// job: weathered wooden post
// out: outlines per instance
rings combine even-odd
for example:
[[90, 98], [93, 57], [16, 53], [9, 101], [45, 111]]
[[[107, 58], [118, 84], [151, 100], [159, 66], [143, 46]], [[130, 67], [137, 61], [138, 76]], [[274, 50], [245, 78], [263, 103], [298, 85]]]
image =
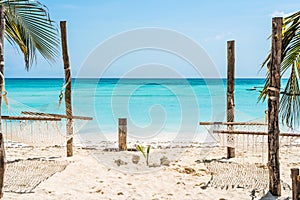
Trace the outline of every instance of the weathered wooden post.
[[66, 21], [62, 21], [60, 22], [61, 32], [61, 38], [62, 52], [64, 65], [65, 81], [66, 86], [65, 93], [65, 101], [66, 111], [67, 121], [66, 125], [67, 139], [67, 157], [69, 157], [73, 156], [73, 126], [72, 111], [71, 90], [72, 81], [71, 72], [68, 53], [67, 40]]
[[291, 171], [292, 187], [292, 200], [300, 200], [300, 180], [298, 179], [299, 175], [299, 169], [297, 168], [292, 168]]
[[273, 196], [281, 196], [280, 170], [279, 151], [279, 134], [280, 134], [278, 118], [279, 108], [280, 86], [280, 79], [281, 81], [280, 72], [281, 63], [282, 47], [282, 18], [272, 18], [272, 44], [270, 66], [269, 70], [270, 74], [270, 82], [268, 90], [268, 156], [269, 178], [269, 189]]
[[[235, 76], [234, 78], [235, 64], [235, 41], [228, 41], [227, 44], [227, 122], [234, 122], [234, 82]], [[234, 136], [232, 135], [228, 135], [227, 138], [227, 143], [231, 146], [227, 146], [227, 158], [234, 158], [235, 156], [235, 148], [233, 147], [235, 142], [234, 140]], [[228, 125], [227, 128], [229, 130], [233, 130], [233, 125]]]
[[118, 136], [119, 150], [123, 151], [127, 151], [127, 119], [125, 118], [119, 118], [118, 121]]
[[0, 81], [0, 93], [1, 91], [0, 100], [0, 198], [4, 197], [3, 196], [4, 178], [6, 164], [5, 161], [5, 156], [4, 139], [2, 131], [2, 106], [2, 95], [4, 79], [4, 45], [5, 25], [5, 8], [2, 6], [0, 6], [0, 74], [1, 72]]

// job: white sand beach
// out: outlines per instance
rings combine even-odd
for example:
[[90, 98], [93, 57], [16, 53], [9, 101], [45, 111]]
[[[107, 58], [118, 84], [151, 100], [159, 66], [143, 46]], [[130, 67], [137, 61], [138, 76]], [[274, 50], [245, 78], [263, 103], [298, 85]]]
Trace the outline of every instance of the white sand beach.
[[[47, 160], [54, 160], [58, 162], [67, 162], [65, 169], [60, 170], [52, 176], [42, 182], [29, 193], [5, 192], [3, 199], [205, 199], [209, 200], [234, 199], [252, 199], [251, 195], [252, 190], [256, 189], [253, 199], [286, 199], [292, 195], [291, 190], [290, 168], [296, 167], [300, 167], [300, 158], [297, 153], [300, 149], [299, 145], [286, 146], [281, 148], [282, 193], [282, 197], [278, 198], [266, 196], [267, 188], [256, 188], [268, 183], [268, 175], [262, 166], [256, 165], [256, 168], [254, 163], [262, 163], [262, 155], [246, 152], [242, 157], [240, 153], [237, 158], [228, 160], [223, 158], [226, 154], [226, 148], [212, 145], [204, 147], [200, 144], [194, 143], [189, 147], [165, 148], [166, 147], [151, 149], [150, 155], [150, 164], [153, 167], [147, 167], [145, 161], [140, 152], [113, 152], [101, 150], [78, 147], [74, 148], [74, 156], [68, 159], [64, 156], [65, 148], [61, 147], [42, 148], [19, 147], [7, 148], [7, 156], [8, 160], [22, 159], [38, 157]], [[132, 160], [135, 155], [141, 156], [138, 164], [134, 164]], [[244, 173], [235, 173], [234, 169], [240, 171], [243, 167]], [[232, 188], [225, 185], [236, 184]], [[51, 155], [59, 155], [56, 157], [51, 157]], [[165, 156], [162, 163], [160, 159]], [[245, 183], [249, 184], [247, 189]], [[49, 165], [49, 169], [54, 166]], [[24, 176], [29, 175], [24, 172]], [[34, 177], [34, 168], [32, 173]], [[255, 172], [260, 171], [261, 174]]]
[[[299, 132], [300, 106], [300, 20], [299, 1], [188, 1], [88, 1], [75, 1], [3, 0], [0, 5], [0, 199], [9, 200], [218, 200], [292, 200], [292, 186], [291, 169], [300, 168], [300, 136]], [[293, 175], [294, 196], [300, 196], [300, 174]], [[20, 70], [23, 63], [25, 70]], [[280, 196], [272, 196], [271, 192]]]

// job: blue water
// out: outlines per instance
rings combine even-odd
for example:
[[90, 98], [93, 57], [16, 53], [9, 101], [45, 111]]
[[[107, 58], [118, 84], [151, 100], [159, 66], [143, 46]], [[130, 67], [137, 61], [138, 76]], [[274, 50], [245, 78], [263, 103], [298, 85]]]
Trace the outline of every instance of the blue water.
[[[162, 133], [192, 133], [205, 131], [205, 129], [197, 124], [201, 121], [225, 121], [226, 99], [226, 80], [216, 79], [117, 79], [74, 79], [72, 84], [73, 90], [72, 94], [73, 98], [73, 113], [77, 115], [92, 116], [94, 120], [86, 124], [81, 131], [82, 134], [88, 132], [109, 134], [117, 132], [117, 124], [118, 118], [128, 118], [128, 131], [133, 136]], [[4, 114], [17, 115], [23, 110], [34, 110], [43, 112], [60, 113], [64, 113], [64, 104], [58, 109], [58, 98], [63, 83], [63, 79], [6, 79], [6, 87], [10, 103], [10, 107], [9, 111], [3, 104], [3, 110]], [[237, 79], [235, 83], [235, 121], [248, 121], [260, 118], [264, 118], [264, 112], [267, 107], [266, 103], [258, 102], [259, 91], [264, 83], [264, 79]], [[246, 90], [254, 87], [258, 88], [255, 90]]]

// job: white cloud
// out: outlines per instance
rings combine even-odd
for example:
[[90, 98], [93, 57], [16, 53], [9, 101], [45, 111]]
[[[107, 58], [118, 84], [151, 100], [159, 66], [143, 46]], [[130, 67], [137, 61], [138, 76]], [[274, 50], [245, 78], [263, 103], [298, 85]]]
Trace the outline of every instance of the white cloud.
[[62, 7], [60, 8], [67, 9], [75, 9], [79, 8], [79, 6], [71, 4], [64, 4], [60, 5]]
[[222, 40], [224, 38], [224, 34], [217, 34], [215, 37], [216, 40]]
[[219, 33], [213, 36], [205, 38], [204, 41], [206, 42], [214, 40], [216, 41], [225, 40], [226, 38], [231, 36], [233, 34], [230, 32], [222, 32], [224, 33]]
[[277, 11], [279, 10], [275, 11], [271, 14], [271, 17], [285, 17], [289, 16], [293, 14], [293, 12], [287, 13], [286, 13], [283, 11]]

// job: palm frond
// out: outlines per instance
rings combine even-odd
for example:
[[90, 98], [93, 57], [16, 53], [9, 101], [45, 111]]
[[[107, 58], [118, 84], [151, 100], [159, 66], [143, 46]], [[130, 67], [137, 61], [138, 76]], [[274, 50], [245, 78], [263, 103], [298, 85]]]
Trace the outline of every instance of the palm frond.
[[[300, 11], [285, 18], [283, 22], [282, 41], [282, 61], [280, 69], [281, 76], [285, 75], [292, 68], [289, 79], [281, 98], [280, 103], [280, 115], [283, 121], [287, 126], [292, 127], [300, 124], [297, 124], [300, 118], [300, 115], [297, 113], [300, 113], [300, 93], [298, 84], [300, 68]], [[269, 69], [267, 72], [264, 88], [258, 98], [258, 99], [264, 101], [268, 94], [268, 88], [270, 81]], [[262, 65], [262, 68], [270, 65], [271, 58], [271, 54], [270, 52]]]
[[[31, 66], [36, 57], [36, 49], [30, 45], [33, 45], [23, 32], [23, 29], [17, 24], [16, 24], [8, 18], [6, 16], [6, 37], [9, 43], [17, 49], [18, 51], [18, 47], [24, 56], [24, 60], [26, 65], [27, 70], [28, 69], [30, 65]], [[32, 49], [30, 53], [28, 49]]]
[[[297, 53], [298, 55], [300, 51], [296, 52], [294, 48], [293, 50], [294, 45], [296, 45], [300, 46], [299, 40], [298, 35], [299, 37], [300, 19], [300, 11], [299, 13], [299, 17], [292, 17], [290, 16], [284, 19], [283, 22], [282, 41], [282, 63], [283, 63], [281, 67], [281, 75], [284, 75], [286, 71], [290, 68], [293, 62], [291, 62], [292, 58], [295, 58]], [[262, 64], [261, 68], [268, 67], [268, 70], [270, 65], [271, 57], [271, 52], [269, 52], [267, 56], [267, 57]], [[265, 100], [265, 99], [267, 95], [267, 91], [265, 91], [260, 95], [259, 99], [261, 99]], [[265, 87], [269, 82], [267, 79], [265, 82]], [[267, 72], [267, 77], [269, 77], [269, 70]], [[271, 36], [268, 37], [271, 38]]]
[[23, 0], [7, 0], [0, 3], [5, 6], [6, 12], [6, 36], [9, 42], [15, 46], [18, 46], [24, 55], [25, 65], [26, 63], [26, 69], [28, 69], [36, 59], [36, 50], [48, 61], [54, 61], [58, 55], [59, 51], [58, 49], [59, 45], [59, 37], [58, 30], [53, 22], [50, 18], [46, 7], [37, 1]]
[[291, 128], [299, 125], [299, 115], [300, 113], [294, 111], [299, 111], [300, 105], [300, 91], [298, 81], [297, 73], [299, 74], [300, 68], [298, 70], [298, 67], [296, 72], [294, 64], [292, 67], [291, 74], [288, 81], [280, 101], [280, 115], [282, 119], [282, 122], [286, 124], [287, 126]]
[[136, 149], [141, 152], [145, 159], [146, 159], [146, 154], [144, 150], [144, 147], [141, 145], [136, 145]]

